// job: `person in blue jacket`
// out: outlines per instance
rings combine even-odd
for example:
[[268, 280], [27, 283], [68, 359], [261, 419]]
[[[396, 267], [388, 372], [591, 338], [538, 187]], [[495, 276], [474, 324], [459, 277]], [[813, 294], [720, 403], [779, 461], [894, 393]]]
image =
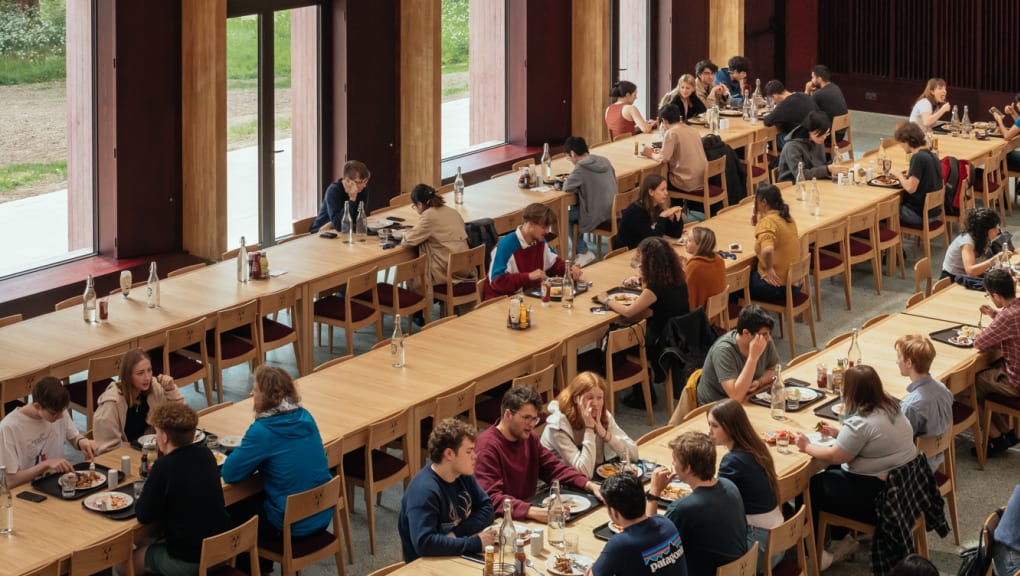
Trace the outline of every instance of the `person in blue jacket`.
[[409, 485], [402, 500], [398, 520], [398, 527], [404, 561], [408, 563], [422, 556], [450, 556], [481, 553], [487, 545], [495, 544], [496, 532], [491, 526], [494, 518], [491, 500], [474, 479], [475, 447], [476, 428], [458, 418], [446, 418], [435, 427], [429, 437], [428, 446], [430, 465], [419, 471]]
[[[241, 445], [228, 456], [221, 469], [222, 478], [229, 483], [238, 483], [258, 470], [263, 480], [263, 493], [230, 507], [231, 516], [241, 524], [253, 515], [258, 513], [260, 535], [281, 539], [287, 497], [314, 488], [332, 480], [319, 430], [311, 414], [299, 404], [300, 398], [290, 374], [278, 367], [260, 366], [254, 373], [253, 392], [255, 419], [244, 435]], [[332, 519], [332, 511], [327, 509], [293, 524], [291, 532], [293, 537], [306, 536], [325, 529]]]

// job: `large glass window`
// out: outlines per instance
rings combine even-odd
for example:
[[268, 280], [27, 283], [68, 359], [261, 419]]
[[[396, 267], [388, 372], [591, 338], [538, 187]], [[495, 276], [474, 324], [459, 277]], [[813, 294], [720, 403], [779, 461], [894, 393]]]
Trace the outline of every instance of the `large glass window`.
[[636, 84], [638, 97], [635, 103], [645, 118], [657, 116], [658, 102], [661, 95], [652, 94], [650, 88], [649, 41], [649, 3], [645, 0], [618, 0], [613, 2], [614, 20], [614, 36], [612, 43], [615, 49], [612, 55], [614, 63], [614, 80], [625, 80]]
[[506, 142], [506, 3], [492, 0], [441, 0], [442, 49], [441, 58], [442, 122], [441, 155], [443, 160]]
[[0, 183], [0, 247], [0, 278], [95, 252], [95, 194], [92, 176], [93, 144], [92, 20], [91, 2], [72, 2], [69, 8], [63, 0], [37, 0], [32, 2], [0, 1]]

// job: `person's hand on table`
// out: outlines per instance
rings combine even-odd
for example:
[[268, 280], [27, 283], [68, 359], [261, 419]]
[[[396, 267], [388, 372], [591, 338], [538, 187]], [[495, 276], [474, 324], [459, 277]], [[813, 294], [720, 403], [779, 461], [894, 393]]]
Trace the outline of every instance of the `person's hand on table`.
[[91, 460], [95, 458], [98, 450], [98, 444], [93, 440], [82, 437], [78, 442], [78, 447], [87, 460]]
[[670, 482], [673, 479], [674, 475], [668, 466], [660, 466], [653, 471], [652, 473], [648, 491], [652, 496], [659, 497], [664, 489]]
[[570, 272], [571, 278], [575, 281], [580, 280], [582, 273], [582, 268], [576, 264], [572, 264], [570, 268]]
[[635, 275], [627, 278], [622, 281], [622, 286], [629, 288], [635, 288], [640, 287], [641, 283], [641, 276]]
[[496, 541], [497, 537], [497, 533], [495, 529], [491, 527], [477, 534], [479, 538], [480, 538], [483, 550], [486, 546], [493, 545]]
[[762, 279], [767, 283], [773, 286], [780, 287], [784, 286], [782, 279], [778, 275], [773, 267], [771, 267], [766, 270], [764, 275], [762, 275]]
[[64, 474], [63, 473], [73, 472], [74, 470], [73, 466], [64, 458], [54, 458], [56, 459], [46, 460], [43, 463], [45, 464], [48, 471]]
[[603, 305], [608, 303], [608, 293], [604, 291], [599, 293], [595, 297], [595, 302], [598, 304], [603, 304]]
[[599, 485], [593, 482], [588, 481], [585, 486], [585, 490], [591, 492], [600, 502], [604, 502]]
[[549, 509], [544, 507], [530, 506], [527, 513], [527, 518], [534, 521], [544, 523], [548, 522], [549, 514]]
[[319, 233], [323, 232], [335, 230], [335, 228], [332, 223], [333, 222], [327, 222], [319, 228]]
[[535, 281], [544, 281], [547, 277], [545, 271], [541, 269], [537, 269], [530, 272], [528, 276], [530, 280]]

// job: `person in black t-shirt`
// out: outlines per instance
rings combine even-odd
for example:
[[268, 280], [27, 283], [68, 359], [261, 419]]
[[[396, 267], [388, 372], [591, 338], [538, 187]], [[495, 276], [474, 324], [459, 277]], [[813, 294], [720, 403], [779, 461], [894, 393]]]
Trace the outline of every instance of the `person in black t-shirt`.
[[[819, 110], [824, 111], [831, 121], [834, 117], [847, 114], [849, 110], [844, 96], [839, 86], [831, 82], [831, 74], [826, 65], [815, 65], [811, 71], [811, 79], [806, 83], [804, 91], [812, 97]], [[842, 139], [844, 134], [838, 133], [837, 138]]]
[[[904, 192], [902, 196], [900, 211], [900, 224], [921, 229], [925, 198], [928, 193], [943, 188], [941, 165], [936, 156], [927, 148], [924, 132], [916, 123], [902, 122], [896, 127], [894, 138], [910, 158], [908, 170], [901, 172], [901, 182]], [[941, 208], [936, 208], [926, 215], [930, 222], [941, 214]]]
[[203, 539], [223, 532], [230, 528], [230, 520], [225, 508], [220, 474], [214, 457], [204, 444], [193, 442], [198, 419], [194, 410], [182, 403], [167, 403], [153, 409], [149, 415], [149, 421], [155, 430], [158, 448], [164, 455], [155, 462], [142, 491], [135, 504], [136, 517], [141, 524], [157, 524], [162, 538], [149, 545], [138, 547], [134, 552], [134, 565], [136, 574], [156, 573], [166, 576], [197, 575]]

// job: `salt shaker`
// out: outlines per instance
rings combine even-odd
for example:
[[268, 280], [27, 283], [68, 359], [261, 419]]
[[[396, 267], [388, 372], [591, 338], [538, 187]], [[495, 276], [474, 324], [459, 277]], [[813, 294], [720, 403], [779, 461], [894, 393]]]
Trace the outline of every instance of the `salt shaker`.
[[131, 475], [131, 457], [126, 455], [121, 457], [121, 472], [125, 479]]
[[537, 527], [532, 529], [530, 544], [532, 556], [538, 556], [542, 554], [544, 547], [544, 529], [540, 527]]
[[119, 484], [119, 475], [118, 470], [112, 468], [107, 470], [107, 485], [109, 490], [114, 490]]

